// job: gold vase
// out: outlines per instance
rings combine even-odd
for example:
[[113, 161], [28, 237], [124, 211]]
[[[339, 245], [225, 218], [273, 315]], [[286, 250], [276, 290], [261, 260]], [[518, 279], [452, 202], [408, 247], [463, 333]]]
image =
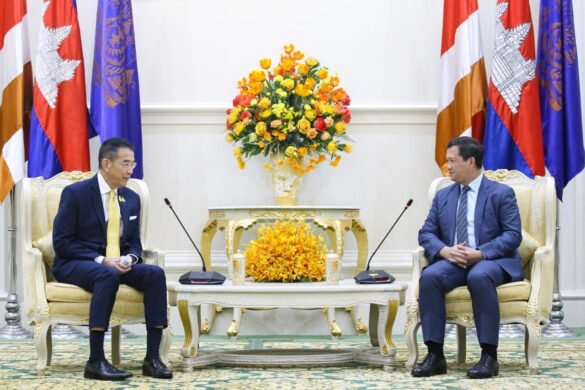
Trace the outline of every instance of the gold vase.
[[[302, 176], [297, 172], [293, 168], [286, 160], [284, 156], [280, 154], [273, 154], [271, 157], [272, 166], [271, 173], [272, 188], [275, 196], [277, 205], [282, 206], [293, 206], [297, 204], [297, 192], [302, 182]], [[277, 163], [281, 160], [280, 164]]]

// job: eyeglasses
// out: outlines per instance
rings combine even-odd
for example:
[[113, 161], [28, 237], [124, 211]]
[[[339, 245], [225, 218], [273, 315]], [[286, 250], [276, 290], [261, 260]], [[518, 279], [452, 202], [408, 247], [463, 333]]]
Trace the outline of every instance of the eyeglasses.
[[131, 169], [133, 170], [136, 168], [137, 164], [137, 162], [133, 161], [132, 162], [126, 161], [119, 164], [123, 169], [127, 170]]

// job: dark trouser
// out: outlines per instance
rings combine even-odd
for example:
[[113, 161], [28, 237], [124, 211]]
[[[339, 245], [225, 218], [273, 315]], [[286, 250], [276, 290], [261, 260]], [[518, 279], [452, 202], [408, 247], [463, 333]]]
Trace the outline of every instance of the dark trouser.
[[121, 275], [113, 268], [91, 261], [83, 261], [70, 261], [60, 266], [54, 273], [57, 281], [76, 285], [92, 293], [90, 308], [89, 329], [101, 328], [107, 331], [119, 284], [125, 284], [143, 292], [146, 328], [167, 327], [167, 298], [165, 273], [160, 267], [146, 264], [135, 264], [129, 272]]
[[419, 284], [419, 304], [422, 329], [425, 343], [429, 341], [444, 344], [446, 317], [445, 294], [457, 287], [466, 285], [470, 293], [475, 323], [480, 344], [498, 345], [500, 314], [496, 287], [510, 281], [510, 277], [495, 261], [487, 260], [480, 261], [468, 269], [463, 269], [444, 260], [440, 260], [425, 268], [422, 273]]

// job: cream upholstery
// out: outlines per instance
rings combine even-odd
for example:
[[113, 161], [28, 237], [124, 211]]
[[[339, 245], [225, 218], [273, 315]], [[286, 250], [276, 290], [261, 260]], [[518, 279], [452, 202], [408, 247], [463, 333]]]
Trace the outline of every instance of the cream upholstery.
[[[538, 373], [537, 355], [541, 334], [541, 326], [548, 322], [552, 304], [556, 215], [556, 198], [553, 177], [537, 177], [533, 180], [517, 171], [498, 170], [483, 172], [489, 178], [507, 184], [514, 189], [518, 202], [521, 216], [523, 241], [519, 250], [521, 255], [525, 280], [499, 286], [497, 290], [499, 299], [502, 324], [516, 323], [525, 325], [525, 357], [531, 373]], [[405, 326], [405, 337], [409, 351], [407, 367], [411, 368], [416, 364], [418, 352], [416, 334], [420, 324], [418, 301], [418, 285], [421, 272], [428, 262], [421, 247], [413, 253], [413, 277], [407, 300], [407, 322]], [[446, 297], [447, 323], [457, 324], [458, 346], [458, 363], [464, 363], [466, 352], [465, 327], [474, 327], [474, 322], [470, 296], [467, 289], [464, 285], [448, 293]], [[450, 178], [437, 178], [431, 185], [429, 191], [429, 206], [437, 190], [452, 184]]]
[[[76, 325], [87, 325], [89, 321], [89, 306], [91, 297], [90, 293], [74, 285], [56, 282], [51, 271], [55, 254], [52, 245], [52, 227], [54, 218], [57, 212], [62, 189], [73, 182], [88, 179], [96, 174], [91, 172], [63, 172], [50, 179], [30, 178], [24, 180], [21, 194], [22, 252], [24, 283], [25, 309], [30, 323], [35, 325], [34, 338], [38, 356], [37, 373], [43, 374], [46, 366], [50, 364], [52, 351], [51, 326], [60, 323]], [[143, 293], [125, 285], [120, 285], [111, 318], [112, 334], [112, 363], [119, 364], [120, 359], [120, 324], [144, 323]], [[146, 185], [142, 180], [131, 179], [128, 186], [141, 197], [141, 237], [143, 248], [148, 248], [146, 238], [148, 217], [149, 193]], [[144, 262], [164, 267], [164, 253], [146, 249], [143, 254]], [[161, 358], [166, 364], [170, 341], [170, 328], [163, 330], [163, 338], [160, 349]]]

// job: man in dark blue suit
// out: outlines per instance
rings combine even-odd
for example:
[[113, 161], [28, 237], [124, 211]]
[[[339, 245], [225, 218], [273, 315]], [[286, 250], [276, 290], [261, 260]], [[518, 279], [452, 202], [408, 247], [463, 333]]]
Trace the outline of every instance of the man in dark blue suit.
[[422, 271], [419, 286], [419, 307], [424, 340], [429, 352], [424, 361], [412, 370], [412, 376], [421, 377], [447, 373], [447, 366], [443, 351], [446, 319], [445, 294], [457, 287], [466, 285], [471, 295], [474, 319], [482, 352], [480, 361], [466, 373], [470, 378], [487, 378], [498, 375], [497, 348], [498, 344], [500, 313], [496, 287], [504, 283], [522, 280], [523, 276], [518, 248], [522, 240], [520, 216], [514, 192], [510, 187], [490, 180], [482, 175], [483, 147], [471, 137], [458, 137], [449, 142], [447, 153], [447, 167], [454, 184], [437, 192], [433, 200], [432, 207], [419, 233], [419, 243], [423, 247], [431, 264]]
[[90, 336], [90, 356], [85, 368], [84, 376], [91, 379], [112, 380], [124, 380], [133, 374], [117, 369], [106, 360], [103, 346], [105, 332], [108, 328], [110, 318], [119, 284], [126, 284], [143, 292], [147, 333], [147, 353], [141, 368], [144, 375], [160, 378], [172, 378], [172, 372], [160, 361], [159, 350], [163, 329], [167, 327], [167, 302], [165, 273], [160, 267], [143, 264], [140, 236], [140, 200], [138, 195], [126, 186], [136, 165], [133, 147], [127, 140], [112, 137], [104, 142], [99, 151], [99, 172], [91, 179], [67, 186], [62, 193], [58, 212], [54, 220], [53, 241], [56, 255], [53, 269], [53, 273], [58, 281], [76, 285], [92, 293], [89, 322]]

